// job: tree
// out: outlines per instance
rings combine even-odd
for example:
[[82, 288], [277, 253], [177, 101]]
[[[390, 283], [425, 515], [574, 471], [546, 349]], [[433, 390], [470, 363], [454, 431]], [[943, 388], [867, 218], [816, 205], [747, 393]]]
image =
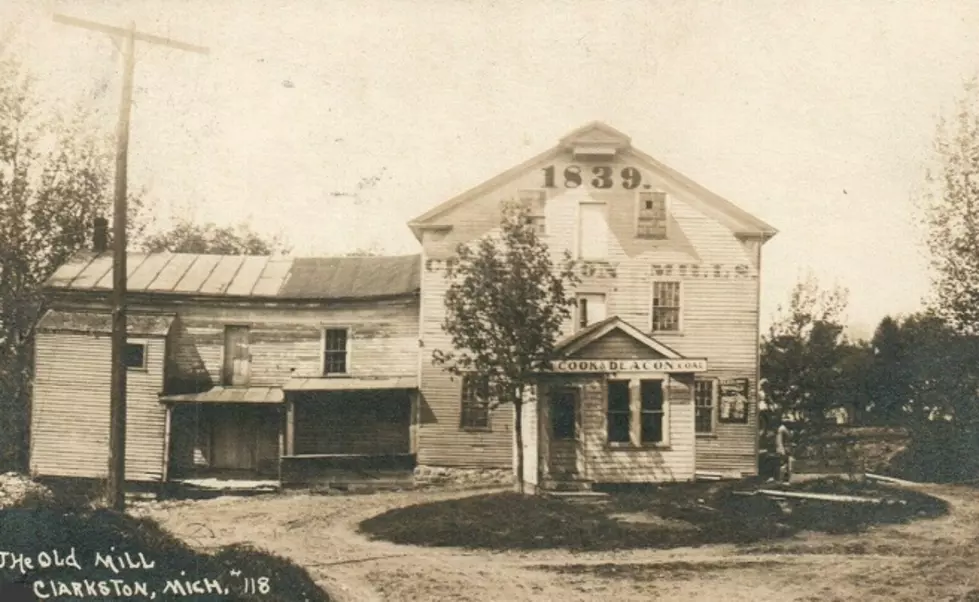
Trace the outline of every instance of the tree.
[[909, 400], [910, 392], [910, 375], [907, 370], [906, 359], [906, 344], [901, 324], [890, 316], [885, 316], [876, 328], [871, 344], [872, 361], [869, 367], [866, 415], [875, 422], [885, 424], [895, 424], [902, 420], [905, 407]]
[[444, 298], [446, 313], [442, 328], [451, 337], [452, 351], [433, 351], [433, 362], [453, 375], [468, 379], [492, 407], [513, 404], [515, 420], [517, 487], [523, 493], [523, 405], [528, 395], [533, 392], [539, 372], [550, 364], [563, 323], [570, 318], [574, 300], [570, 290], [578, 282], [570, 256], [567, 252], [561, 265], [555, 265], [547, 246], [540, 240], [524, 209], [515, 203], [504, 203], [499, 236], [488, 235], [469, 245], [459, 245], [452, 261], [447, 262], [446, 277], [450, 283]]
[[831, 290], [822, 290], [817, 280], [810, 274], [793, 288], [788, 309], [779, 307], [780, 315], [762, 341], [761, 366], [766, 401], [776, 414], [799, 421], [804, 430], [800, 440], [803, 446], [814, 443], [830, 423], [834, 411], [845, 407], [842, 382], [844, 337], [843, 314], [846, 307], [847, 290], [838, 287]]
[[285, 254], [290, 250], [279, 236], [266, 238], [252, 230], [248, 225], [243, 223], [233, 227], [219, 227], [213, 223], [199, 224], [184, 220], [178, 222], [171, 230], [147, 236], [141, 246], [145, 252], [162, 252], [234, 255], [262, 255]]
[[926, 192], [920, 199], [934, 274], [932, 308], [938, 316], [960, 331], [979, 334], [979, 110], [979, 81], [974, 79], [966, 86], [965, 93], [959, 100], [956, 113], [952, 119], [943, 119], [940, 123], [935, 145], [937, 167], [928, 172]]
[[[36, 95], [32, 78], [6, 47], [0, 47], [0, 420], [0, 467], [23, 468], [27, 441], [27, 420], [31, 386], [34, 330], [46, 306], [40, 288], [53, 271], [76, 252], [89, 246], [94, 217], [111, 213], [113, 167], [110, 137], [93, 136], [92, 115], [79, 111], [58, 113]], [[130, 234], [135, 236], [143, 224], [141, 195], [130, 196]]]

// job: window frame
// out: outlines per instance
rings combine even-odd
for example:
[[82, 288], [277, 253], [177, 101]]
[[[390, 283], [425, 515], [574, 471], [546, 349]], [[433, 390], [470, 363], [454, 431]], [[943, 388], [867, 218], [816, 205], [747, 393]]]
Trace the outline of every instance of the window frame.
[[126, 361], [127, 351], [124, 347], [122, 361], [127, 371], [140, 372], [148, 372], [149, 358], [149, 341], [146, 339], [131, 339], [127, 337], [126, 343], [126, 347], [131, 345], [135, 346], [139, 346], [143, 348], [142, 357], [142, 364], [139, 366], [130, 366]]
[[[589, 199], [578, 202], [574, 227], [574, 257], [579, 260], [586, 261], [607, 262], [610, 257], [608, 246], [613, 234], [608, 227], [609, 206], [608, 202]], [[601, 206], [603, 210], [603, 216], [607, 230], [605, 240], [606, 243], [603, 255], [595, 257], [585, 256], [582, 250], [582, 209], [584, 205], [588, 205]]]
[[[575, 301], [576, 301], [574, 314], [575, 332], [582, 330], [596, 322], [587, 323], [587, 301], [597, 297], [601, 297], [603, 306], [605, 310], [605, 320], [608, 316], [608, 295], [603, 292], [586, 292], [580, 291], [575, 293]], [[586, 308], [585, 315], [586, 323], [582, 324], [582, 319], [581, 305], [584, 300], [586, 303]]]
[[[472, 376], [465, 375], [460, 378], [459, 401], [459, 430], [469, 432], [488, 432], [492, 430], [489, 392], [486, 390], [486, 399], [480, 401], [477, 396], [470, 397], [467, 393], [473, 389], [469, 385]], [[484, 420], [485, 424], [467, 424], [467, 416], [471, 416], [472, 412], [472, 406], [467, 410], [467, 405], [473, 406], [474, 405], [482, 406], [482, 412], [485, 416]]]
[[[649, 316], [649, 331], [652, 333], [683, 333], [684, 288], [682, 280], [670, 279], [655, 279], [651, 281], [649, 291], [649, 307], [650, 311]], [[677, 304], [676, 309], [677, 317], [676, 321], [677, 327], [674, 329], [656, 329], [656, 288], [658, 284], [675, 284], [677, 287]], [[671, 309], [673, 308], [669, 306], [658, 306]]]
[[[551, 440], [558, 441], [574, 441], [578, 440], [580, 427], [579, 423], [580, 401], [580, 389], [572, 386], [551, 387], [548, 391], [548, 414]], [[567, 395], [571, 397], [571, 434], [568, 436], [558, 436], [555, 426], [555, 420], [556, 414], [554, 409], [558, 406], [555, 402], [556, 398], [561, 395]]]
[[[528, 213], [528, 220], [533, 225], [538, 236], [543, 237], [549, 235], [549, 226], [546, 214], [546, 209], [548, 198], [548, 190], [543, 188], [522, 188], [517, 191], [517, 198], [518, 202]], [[535, 198], [528, 198], [531, 194]]]
[[[664, 241], [670, 239], [670, 196], [666, 191], [659, 189], [641, 190], [636, 193], [634, 224], [634, 235], [636, 239], [647, 241]], [[644, 195], [662, 195], [663, 204], [664, 220], [663, 236], [661, 237], [644, 235], [640, 233], [640, 223], [644, 209]]]
[[[703, 377], [701, 378], [695, 378], [694, 383], [693, 399], [694, 405], [694, 423], [696, 436], [701, 437], [709, 437], [715, 435], [718, 421], [718, 412], [719, 408], [718, 399], [718, 386], [719, 380], [715, 377]], [[699, 387], [703, 385], [710, 385], [709, 395], [710, 405], [706, 406], [699, 403], [702, 398], [698, 396], [701, 392]], [[699, 430], [700, 423], [699, 418], [705, 408], [708, 410], [710, 421], [708, 430]]]
[[[632, 447], [634, 443], [632, 435], [634, 418], [633, 414], [632, 393], [632, 381], [629, 379], [607, 379], [605, 387], [605, 408], [606, 444], [611, 447]], [[611, 410], [611, 395], [612, 383], [624, 383], [627, 394], [627, 405], [625, 410]], [[614, 412], [615, 415], [626, 415], [628, 418], [628, 427], [626, 431], [627, 436], [625, 440], [611, 440], [611, 418]]]
[[[638, 439], [635, 443], [641, 447], [660, 447], [668, 445], [670, 424], [668, 418], [667, 379], [663, 378], [638, 378], [639, 400], [636, 417], [637, 421]], [[660, 409], [647, 410], [644, 405], [644, 397], [642, 393], [642, 387], [643, 383], [658, 383], [660, 395]], [[660, 416], [660, 439], [655, 441], [645, 441], [643, 429], [644, 419], [647, 414]]]
[[[345, 377], [351, 375], [352, 341], [352, 329], [348, 326], [323, 326], [321, 330], [321, 343], [320, 372], [325, 377]], [[345, 360], [343, 372], [329, 372], [327, 369], [327, 361], [328, 353], [338, 353], [339, 350], [327, 350], [328, 334], [329, 331], [345, 331], [345, 345], [344, 354]]]

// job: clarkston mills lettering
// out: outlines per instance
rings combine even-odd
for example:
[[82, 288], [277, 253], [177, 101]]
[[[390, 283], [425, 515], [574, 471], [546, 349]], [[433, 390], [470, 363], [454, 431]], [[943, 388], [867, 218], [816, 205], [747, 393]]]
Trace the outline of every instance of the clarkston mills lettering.
[[639, 360], [623, 359], [621, 360], [562, 360], [554, 363], [551, 371], [558, 373], [627, 372], [703, 372], [707, 370], [707, 359], [673, 359]]

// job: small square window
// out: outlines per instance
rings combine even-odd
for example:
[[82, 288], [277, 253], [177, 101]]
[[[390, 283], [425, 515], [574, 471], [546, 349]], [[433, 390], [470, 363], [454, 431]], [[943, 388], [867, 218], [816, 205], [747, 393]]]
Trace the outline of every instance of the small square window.
[[127, 342], [124, 349], [123, 356], [124, 365], [129, 369], [142, 370], [146, 369], [146, 343], [137, 343]]

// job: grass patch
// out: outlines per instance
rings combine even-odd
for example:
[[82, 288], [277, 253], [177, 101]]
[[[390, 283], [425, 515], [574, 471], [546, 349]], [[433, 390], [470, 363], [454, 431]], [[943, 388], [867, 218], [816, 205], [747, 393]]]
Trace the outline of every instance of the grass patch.
[[394, 509], [362, 522], [359, 530], [369, 537], [405, 544], [502, 550], [558, 548], [583, 551], [694, 546], [725, 543], [747, 544], [787, 537], [804, 530], [843, 533], [858, 532], [874, 524], [894, 523], [948, 513], [945, 502], [924, 494], [870, 483], [853, 483], [837, 479], [823, 479], [791, 487], [797, 491], [837, 493], [887, 498], [888, 503], [871, 505], [805, 501], [782, 504], [763, 496], [741, 497], [734, 492], [752, 488], [753, 482], [705, 482], [674, 484], [640, 490], [615, 492], [602, 502], [581, 502], [542, 496], [525, 496], [510, 492], [479, 495]]
[[[29, 500], [19, 506], [0, 510], [0, 553], [7, 552], [0, 564], [0, 584], [18, 583], [59, 600], [151, 600], [301, 602], [330, 602], [329, 596], [318, 587], [304, 569], [283, 558], [245, 546], [225, 547], [212, 554], [195, 551], [147, 518], [136, 518], [105, 509], [89, 509], [43, 500]], [[96, 560], [96, 553], [112, 556], [114, 565]], [[140, 567], [127, 565], [126, 553]]]

